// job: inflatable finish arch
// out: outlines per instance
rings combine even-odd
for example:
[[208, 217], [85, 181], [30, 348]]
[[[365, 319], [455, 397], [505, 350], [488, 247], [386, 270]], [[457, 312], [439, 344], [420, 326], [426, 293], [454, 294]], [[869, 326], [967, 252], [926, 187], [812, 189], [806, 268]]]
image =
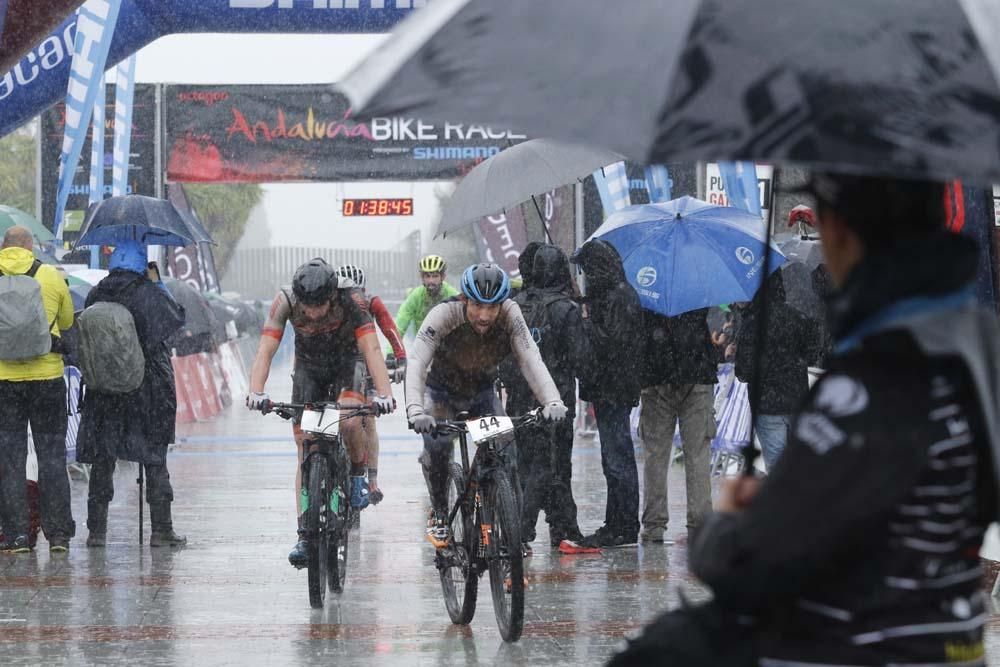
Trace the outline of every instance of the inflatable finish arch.
[[[153, 41], [165, 35], [181, 33], [384, 33], [414, 8], [426, 4], [426, 0], [123, 0], [106, 67], [110, 68]], [[74, 13], [65, 20], [0, 79], [0, 136], [6, 135], [66, 96], [77, 19]]]

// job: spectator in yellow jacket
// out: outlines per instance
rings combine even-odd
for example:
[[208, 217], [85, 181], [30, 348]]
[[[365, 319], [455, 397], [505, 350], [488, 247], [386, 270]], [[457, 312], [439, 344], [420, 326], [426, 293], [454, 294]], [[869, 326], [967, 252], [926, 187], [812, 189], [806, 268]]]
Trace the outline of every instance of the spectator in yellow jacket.
[[38, 263], [33, 256], [33, 237], [29, 229], [15, 225], [6, 231], [0, 251], [0, 276], [29, 276], [39, 283], [42, 302], [49, 327], [52, 351], [36, 356], [19, 359], [3, 359], [4, 353], [0, 350], [0, 522], [3, 526], [5, 538], [0, 550], [7, 553], [25, 553], [31, 550], [28, 541], [29, 519], [26, 489], [26, 467], [28, 431], [30, 425], [38, 462], [38, 481], [42, 528], [51, 552], [65, 552], [75, 532], [70, 503], [70, 494], [65, 455], [67, 419], [63, 361], [60, 351], [60, 332], [73, 325], [73, 307], [67, 285], [54, 267]]

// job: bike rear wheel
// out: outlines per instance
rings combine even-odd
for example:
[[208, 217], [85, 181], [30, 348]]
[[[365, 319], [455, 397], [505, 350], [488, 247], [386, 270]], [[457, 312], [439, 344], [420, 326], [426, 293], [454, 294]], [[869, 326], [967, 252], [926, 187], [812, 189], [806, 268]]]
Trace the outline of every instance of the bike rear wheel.
[[501, 636], [506, 642], [516, 642], [522, 634], [524, 614], [524, 574], [520, 522], [515, 496], [508, 477], [503, 471], [497, 471], [487, 489], [483, 501], [484, 507], [483, 532], [490, 537], [486, 549], [494, 610]]
[[[467, 505], [463, 504], [454, 519], [450, 527], [452, 538], [448, 553], [437, 553], [439, 573], [447, 611], [453, 623], [462, 625], [470, 623], [474, 616], [478, 590], [478, 575], [472, 572], [472, 562], [477, 542], [471, 513]], [[448, 507], [452, 508], [460, 497], [466, 493], [466, 483], [463, 469], [456, 463], [452, 463], [449, 468], [448, 493]]]
[[329, 494], [332, 486], [327, 460], [321, 455], [315, 454], [311, 456], [308, 472], [307, 488], [309, 495], [309, 506], [307, 510], [306, 528], [308, 532], [308, 586], [310, 603], [313, 608], [322, 608], [324, 605], [329, 565], [330, 538], [331, 534], [327, 526]]

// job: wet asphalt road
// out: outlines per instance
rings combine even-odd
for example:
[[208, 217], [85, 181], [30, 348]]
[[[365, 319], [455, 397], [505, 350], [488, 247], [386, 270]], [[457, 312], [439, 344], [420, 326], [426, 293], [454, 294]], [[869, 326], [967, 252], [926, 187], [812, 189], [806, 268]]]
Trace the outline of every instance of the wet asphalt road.
[[[401, 414], [382, 419], [380, 477], [386, 500], [363, 514], [361, 534], [352, 533], [347, 588], [341, 597], [329, 595], [323, 611], [309, 608], [305, 572], [292, 569], [285, 558], [295, 539], [293, 492], [295, 458], [288, 425], [275, 416], [266, 417], [233, 408], [221, 420], [185, 428], [169, 462], [176, 495], [174, 512], [175, 528], [190, 539], [188, 548], [172, 550], [138, 546], [136, 469], [119, 465], [107, 549], [86, 549], [86, 482], [75, 480], [72, 486], [77, 535], [68, 554], [50, 555], [44, 545], [32, 555], [0, 556], [0, 665], [140, 664], [145, 665], [569, 665], [602, 663], [625, 634], [677, 601], [681, 587], [696, 599], [705, 594], [687, 574], [684, 528], [672, 525], [667, 534], [677, 545], [655, 545], [586, 556], [563, 556], [547, 547], [544, 522], [528, 570], [525, 633], [518, 644], [505, 644], [497, 633], [487, 579], [481, 582], [477, 614], [469, 627], [452, 626], [443, 605], [431, 547], [422, 539], [427, 507], [425, 487], [417, 460], [421, 442], [407, 431]], [[583, 531], [596, 529], [604, 511], [604, 485], [597, 442], [579, 441], [574, 458], [574, 483]], [[671, 472], [671, 514], [684, 517], [683, 474], [678, 467]], [[269, 388], [276, 401], [288, 397], [291, 384], [277, 375]], [[1000, 617], [994, 617], [990, 630], [991, 653], [1000, 656]]]

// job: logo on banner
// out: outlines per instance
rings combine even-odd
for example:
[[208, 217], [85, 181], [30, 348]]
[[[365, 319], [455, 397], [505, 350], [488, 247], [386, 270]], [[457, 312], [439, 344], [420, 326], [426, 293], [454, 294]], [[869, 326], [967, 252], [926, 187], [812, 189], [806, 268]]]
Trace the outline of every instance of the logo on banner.
[[752, 250], [746, 247], [740, 247], [736, 248], [735, 254], [737, 259], [743, 264], [748, 266], [753, 264], [755, 260], [755, 256]]
[[640, 269], [636, 278], [638, 285], [645, 287], [651, 287], [657, 280], [658, 275], [655, 268], [651, 266], [647, 266]]

